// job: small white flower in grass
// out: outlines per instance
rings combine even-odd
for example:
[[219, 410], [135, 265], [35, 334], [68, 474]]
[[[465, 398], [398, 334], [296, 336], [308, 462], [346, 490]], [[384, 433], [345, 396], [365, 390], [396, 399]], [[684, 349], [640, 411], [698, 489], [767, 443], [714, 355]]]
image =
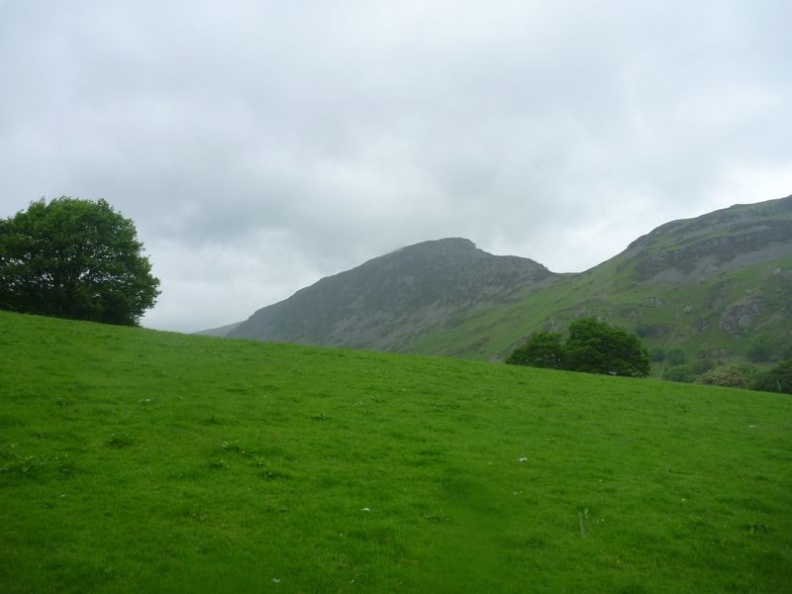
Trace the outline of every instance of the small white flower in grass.
[[521, 463], [524, 463], [528, 461], [528, 458], [526, 457], [521, 457], [517, 460]]
[[361, 511], [368, 512], [370, 511], [370, 508], [366, 507], [364, 509], [363, 507]]
[[276, 584], [281, 582], [281, 579], [277, 578], [273, 578], [272, 581], [273, 583], [277, 583]]

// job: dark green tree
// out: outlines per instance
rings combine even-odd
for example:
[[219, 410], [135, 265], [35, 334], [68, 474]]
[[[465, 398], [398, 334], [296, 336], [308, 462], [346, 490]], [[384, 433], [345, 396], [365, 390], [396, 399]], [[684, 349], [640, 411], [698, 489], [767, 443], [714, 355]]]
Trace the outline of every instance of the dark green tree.
[[144, 312], [153, 306], [159, 293], [159, 280], [152, 275], [150, 262], [142, 254], [142, 245], [138, 240], [132, 221], [115, 212], [105, 200], [92, 201], [62, 197], [48, 203], [43, 200], [31, 203], [28, 209], [0, 222], [0, 309], [19, 312], [124, 325], [136, 325]]
[[511, 355], [506, 362], [541, 367], [559, 367], [570, 370], [592, 373], [643, 377], [648, 375], [650, 370], [650, 361], [649, 354], [636, 336], [591, 318], [574, 321], [569, 328], [569, 337], [563, 345], [559, 334], [537, 333]]
[[792, 359], [785, 361], [768, 371], [760, 375], [753, 387], [758, 390], [792, 394]]
[[571, 323], [569, 330], [569, 337], [564, 350], [564, 367], [571, 370], [593, 373], [632, 376], [645, 376], [649, 374], [650, 362], [648, 353], [643, 347], [638, 337], [599, 321], [594, 318], [585, 318]]
[[563, 356], [562, 336], [560, 334], [545, 332], [536, 332], [528, 339], [524, 345], [518, 348], [506, 359], [506, 363], [524, 365], [547, 368], [558, 368], [562, 366]]

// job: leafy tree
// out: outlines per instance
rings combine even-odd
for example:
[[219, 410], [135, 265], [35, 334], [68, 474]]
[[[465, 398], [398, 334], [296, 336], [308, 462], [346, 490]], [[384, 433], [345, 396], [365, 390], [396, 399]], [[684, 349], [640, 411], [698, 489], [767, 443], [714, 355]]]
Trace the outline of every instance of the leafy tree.
[[636, 336], [592, 318], [585, 318], [571, 323], [569, 330], [569, 337], [564, 348], [564, 368], [571, 370], [595, 373], [646, 377], [650, 370], [650, 361], [648, 353]]
[[760, 375], [756, 382], [753, 384], [754, 389], [765, 391], [787, 393], [792, 394], [792, 358], [781, 363], [774, 368]]
[[507, 358], [506, 363], [511, 364], [516, 364], [547, 368], [559, 368], [563, 360], [563, 348], [560, 334], [545, 332], [537, 332], [528, 339], [525, 344], [517, 349]]
[[150, 262], [141, 254], [142, 244], [138, 241], [132, 221], [115, 212], [105, 200], [91, 201], [62, 197], [47, 203], [43, 200], [31, 203], [28, 209], [0, 222], [0, 309], [28, 313], [125, 325], [136, 325], [144, 311], [153, 306], [159, 293], [159, 280], [152, 275]]
[[650, 368], [649, 354], [642, 345], [638, 337], [591, 318], [574, 321], [570, 326], [568, 340], [562, 344], [560, 335], [543, 332], [535, 333], [525, 344], [514, 351], [505, 362], [540, 367], [558, 367], [570, 370], [592, 373], [638, 376], [648, 376]]

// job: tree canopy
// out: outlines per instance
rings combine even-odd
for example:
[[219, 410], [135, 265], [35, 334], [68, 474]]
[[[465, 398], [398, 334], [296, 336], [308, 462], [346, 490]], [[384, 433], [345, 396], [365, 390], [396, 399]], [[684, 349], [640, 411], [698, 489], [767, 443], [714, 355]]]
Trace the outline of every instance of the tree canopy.
[[548, 368], [560, 368], [563, 363], [563, 351], [562, 338], [561, 334], [546, 332], [537, 332], [530, 337], [523, 346], [517, 349], [507, 358], [506, 363]]
[[569, 328], [569, 337], [562, 344], [562, 335], [553, 333], [538, 332], [529, 337], [525, 344], [514, 351], [505, 362], [511, 364], [519, 364], [540, 367], [548, 367], [593, 373], [643, 377], [648, 375], [650, 370], [650, 359], [648, 353], [636, 336], [592, 318], [585, 318], [573, 322]]
[[115, 212], [105, 200], [93, 201], [63, 197], [48, 202], [42, 200], [31, 203], [28, 209], [0, 222], [0, 309], [19, 312], [124, 325], [136, 325], [144, 312], [153, 306], [159, 293], [159, 280], [152, 275], [150, 262], [144, 255], [132, 221]]

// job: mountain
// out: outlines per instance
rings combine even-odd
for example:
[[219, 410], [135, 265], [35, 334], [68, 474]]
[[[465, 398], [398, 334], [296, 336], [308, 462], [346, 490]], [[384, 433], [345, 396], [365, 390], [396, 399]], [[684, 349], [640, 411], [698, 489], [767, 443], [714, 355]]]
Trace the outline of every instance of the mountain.
[[690, 366], [697, 361], [777, 360], [792, 344], [792, 196], [751, 205], [737, 205], [692, 219], [672, 221], [633, 241], [621, 254], [583, 273], [558, 274], [529, 259], [488, 254], [466, 239], [446, 239], [413, 245], [372, 260], [356, 268], [322, 280], [279, 303], [264, 308], [226, 334], [231, 337], [414, 353], [501, 360], [535, 330], [564, 331], [572, 320], [591, 315], [640, 335], [656, 356], [662, 373], [664, 351], [680, 350]]
[[228, 337], [390, 351], [401, 351], [427, 333], [454, 325], [458, 316], [474, 311], [484, 311], [516, 302], [532, 291], [549, 287], [563, 277], [550, 271], [533, 260], [511, 256], [495, 256], [479, 249], [468, 239], [450, 238], [413, 245], [371, 260], [356, 268], [324, 279], [281, 302], [261, 309], [227, 333]]
[[502, 359], [531, 333], [540, 330], [561, 332], [576, 318], [592, 316], [639, 334], [648, 348], [659, 350], [681, 349], [688, 360], [744, 361], [750, 354], [765, 351], [754, 359], [778, 359], [792, 344], [792, 196], [751, 205], [738, 205], [692, 219], [670, 222], [631, 243], [623, 253], [581, 274], [569, 275], [549, 288], [488, 314], [471, 312], [454, 327], [435, 332], [410, 345], [409, 352]]

